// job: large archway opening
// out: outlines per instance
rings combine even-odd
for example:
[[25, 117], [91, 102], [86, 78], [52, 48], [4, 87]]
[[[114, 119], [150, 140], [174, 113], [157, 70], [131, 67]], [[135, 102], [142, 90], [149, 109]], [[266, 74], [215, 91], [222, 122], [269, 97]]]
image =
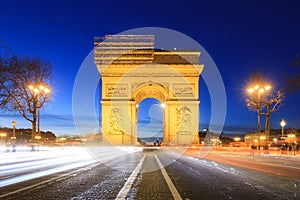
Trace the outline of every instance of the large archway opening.
[[163, 141], [164, 131], [164, 103], [162, 103], [158, 100], [155, 98], [145, 98], [138, 104], [137, 105], [138, 109], [137, 116], [138, 117], [137, 124], [137, 139], [139, 144], [146, 146], [160, 146]]

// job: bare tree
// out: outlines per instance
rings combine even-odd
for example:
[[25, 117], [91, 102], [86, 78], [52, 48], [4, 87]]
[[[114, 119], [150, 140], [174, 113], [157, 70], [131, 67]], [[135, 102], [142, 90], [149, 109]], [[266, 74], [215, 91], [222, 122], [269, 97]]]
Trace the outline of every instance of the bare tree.
[[292, 74], [288, 76], [288, 80], [286, 82], [287, 91], [293, 93], [294, 93], [298, 90], [300, 90], [300, 58], [300, 54], [298, 54], [295, 58], [293, 62], [292, 62], [290, 66], [291, 72]]
[[262, 115], [266, 117], [265, 126], [265, 134], [267, 138], [269, 136], [270, 128], [270, 117], [272, 113], [279, 109], [280, 106], [285, 96], [283, 91], [279, 90], [280, 91], [274, 91], [271, 89], [271, 85], [269, 83], [263, 76], [259, 74], [255, 74], [250, 78], [251, 82], [255, 85], [250, 90], [249, 96], [246, 99], [246, 104], [250, 111], [257, 111], [258, 115], [258, 131], [260, 134], [260, 116]]
[[9, 68], [7, 66], [8, 64], [8, 60], [9, 46], [0, 39], [0, 108], [2, 108], [7, 104], [9, 96], [10, 95], [6, 93], [4, 88], [8, 81], [8, 70]]
[[1, 91], [0, 108], [5, 110], [14, 112], [18, 112], [27, 120], [31, 122], [32, 126], [32, 137], [34, 137], [36, 130], [37, 114], [37, 110], [41, 108], [45, 103], [50, 101], [51, 97], [51, 93], [47, 92], [41, 92], [38, 87], [43, 88], [48, 87], [51, 80], [52, 74], [52, 67], [50, 63], [42, 60], [39, 58], [13, 56], [1, 60], [1, 68], [0, 70], [4, 72], [4, 74], [1, 73], [0, 90]]
[[270, 118], [271, 114], [277, 110], [278, 110], [281, 105], [282, 101], [284, 100], [285, 96], [283, 91], [278, 91], [274, 94], [272, 94], [268, 97], [266, 99], [264, 102], [261, 102], [265, 105], [265, 109], [261, 114], [265, 116], [266, 117], [265, 126], [265, 133], [268, 138], [270, 131]]
[[7, 79], [8, 69], [4, 66], [6, 65], [5, 61], [1, 56], [0, 59], [0, 108], [2, 108], [6, 106], [7, 102], [8, 102], [9, 94], [7, 94], [5, 90], [5, 86], [7, 83]]

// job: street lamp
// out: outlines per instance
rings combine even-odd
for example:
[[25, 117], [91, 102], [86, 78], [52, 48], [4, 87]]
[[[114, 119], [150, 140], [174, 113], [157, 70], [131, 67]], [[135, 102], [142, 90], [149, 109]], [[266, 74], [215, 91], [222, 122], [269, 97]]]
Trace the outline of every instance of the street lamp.
[[288, 134], [287, 137], [289, 138], [289, 142], [291, 145], [291, 139], [297, 136], [294, 134]]
[[266, 137], [267, 136], [261, 135], [259, 138], [259, 145], [261, 140], [262, 140], [264, 145]]
[[2, 142], [3, 142], [3, 138], [6, 137], [7, 134], [3, 132], [0, 133], [1, 141]]
[[[43, 85], [29, 85], [28, 87], [31, 92], [33, 93], [34, 97], [33, 103], [34, 109], [35, 111], [37, 108], [38, 112], [37, 120], [38, 126], [38, 136], [40, 136], [40, 109], [42, 106], [44, 102], [42, 104], [41, 99], [42, 95], [46, 95], [50, 93], [51, 92], [49, 88]], [[36, 133], [36, 130], [33, 131]], [[34, 136], [31, 137], [34, 138]], [[36, 100], [37, 98], [37, 102]]]
[[240, 141], [240, 137], [235, 137], [234, 140], [235, 141], [237, 146], [238, 146], [238, 142]]
[[16, 139], [15, 130], [16, 125], [16, 121], [12, 121], [13, 131], [13, 137], [12, 135], [11, 139], [14, 140]]
[[261, 140], [265, 140], [267, 138], [263, 135], [261, 136], [260, 137]]
[[280, 123], [280, 124], [282, 128], [281, 132], [282, 134], [282, 140], [284, 136], [284, 127], [286, 124], [286, 123], [284, 119], [283, 117]]
[[256, 92], [257, 96], [257, 104], [258, 120], [258, 130], [257, 130], [259, 137], [259, 148], [260, 150], [260, 146], [261, 142], [260, 144], [261, 121], [261, 94], [265, 92], [265, 91], [269, 91], [271, 88], [271, 86], [270, 85], [266, 85], [262, 87], [258, 85], [254, 85], [253, 87], [248, 88], [248, 90], [247, 90], [250, 95], [255, 94]]
[[40, 140], [41, 138], [42, 137], [38, 135], [36, 136], [35, 137], [36, 140]]

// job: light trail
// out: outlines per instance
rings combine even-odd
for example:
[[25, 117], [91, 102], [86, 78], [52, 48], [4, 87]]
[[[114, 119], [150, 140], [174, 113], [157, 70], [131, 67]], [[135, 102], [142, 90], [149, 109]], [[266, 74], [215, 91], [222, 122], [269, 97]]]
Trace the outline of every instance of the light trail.
[[[81, 167], [90, 165], [98, 161], [94, 159], [82, 148], [61, 148], [47, 151], [33, 152], [22, 152], [14, 154], [15, 153], [5, 153], [1, 155], [0, 172], [0, 187], [4, 187], [10, 185], [26, 181], [44, 176]], [[17, 174], [23, 171], [23, 174], [19, 175]]]
[[0, 181], [0, 187], [2, 187], [18, 183], [33, 179], [52, 174], [64, 171], [70, 170], [76, 168], [81, 167], [92, 164], [96, 162], [95, 160], [90, 160], [92, 161], [87, 161], [71, 164], [57, 167], [43, 171], [41, 171], [24, 175], [7, 179]]
[[[107, 161], [114, 159], [125, 154], [138, 152], [141, 151], [141, 148], [131, 147], [111, 147], [89, 148], [92, 152], [87, 152], [85, 148], [81, 147], [56, 147], [52, 148], [43, 148], [43, 151], [33, 151], [9, 152], [0, 154], [0, 187], [3, 187], [22, 182], [49, 175], [90, 165], [96, 163], [107, 163]], [[91, 154], [97, 154], [96, 158], [92, 157]]]
[[230, 157], [225, 157], [220, 155], [214, 154], [209, 154], [205, 159], [231, 165], [248, 169], [264, 172], [272, 174], [275, 174], [279, 176], [284, 176], [292, 178], [300, 179], [300, 175], [299, 174], [300, 168], [291, 166], [274, 164], [265, 162], [261, 162], [249, 160], [238, 159]]
[[[32, 171], [33, 170], [45, 168], [58, 165], [66, 164], [75, 162], [83, 160], [81, 159], [83, 158], [78, 158], [77, 155], [70, 155], [66, 161], [66, 159], [65, 157], [51, 158], [48, 159], [29, 162], [20, 163], [16, 164], [12, 164], [8, 165], [0, 166], [0, 176], [14, 173], [27, 171], [30, 170]], [[88, 161], [90, 159], [84, 159]]]
[[87, 167], [86, 167], [83, 169], [81, 168], [77, 170], [73, 171], [70, 172], [61, 176], [52, 178], [45, 181], [40, 182], [33, 185], [27, 186], [29, 187], [22, 188], [18, 190], [13, 191], [2, 195], [0, 195], [0, 198], [2, 198], [18, 193], [35, 187], [39, 187], [40, 185], [47, 184], [54, 181], [65, 179], [65, 178], [73, 175], [83, 171], [87, 171], [87, 170], [91, 169], [97, 165], [98, 164], [94, 164]]

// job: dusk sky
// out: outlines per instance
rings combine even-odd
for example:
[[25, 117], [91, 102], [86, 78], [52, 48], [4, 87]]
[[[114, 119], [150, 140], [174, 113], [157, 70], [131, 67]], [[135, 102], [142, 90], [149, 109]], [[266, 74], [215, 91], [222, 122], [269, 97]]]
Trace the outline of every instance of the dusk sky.
[[[72, 90], [77, 71], [84, 59], [93, 48], [93, 36], [103, 36], [107, 34], [116, 34], [131, 29], [143, 27], [161, 27], [175, 30], [191, 37], [204, 47], [216, 64], [223, 78], [227, 97], [227, 111], [224, 132], [234, 134], [257, 130], [257, 113], [248, 111], [245, 102], [246, 92], [249, 76], [255, 72], [260, 72], [273, 84], [273, 90], [283, 89], [289, 75], [300, 71], [290, 67], [291, 63], [300, 52], [300, 1], [187, 1], [82, 1], [20, 1], [14, 0], [6, 1], [0, 0], [0, 39], [10, 46], [11, 53], [27, 56], [37, 56], [50, 61], [53, 66], [53, 79], [51, 85], [53, 92], [53, 101], [42, 109], [41, 130], [53, 130], [57, 135], [68, 134], [76, 134], [72, 117]], [[280, 129], [280, 122], [283, 117], [287, 123], [287, 128], [300, 128], [300, 91], [294, 94], [287, 94], [282, 106], [271, 117], [271, 129]], [[205, 84], [200, 80], [200, 129], [204, 128], [208, 125], [210, 117], [210, 100]], [[15, 119], [17, 123], [17, 128], [30, 127], [30, 123], [24, 120], [17, 114], [0, 112], [0, 126], [11, 127], [11, 120]], [[144, 107], [139, 121], [146, 120], [148, 110]], [[147, 107], [152, 102], [148, 100]]]

